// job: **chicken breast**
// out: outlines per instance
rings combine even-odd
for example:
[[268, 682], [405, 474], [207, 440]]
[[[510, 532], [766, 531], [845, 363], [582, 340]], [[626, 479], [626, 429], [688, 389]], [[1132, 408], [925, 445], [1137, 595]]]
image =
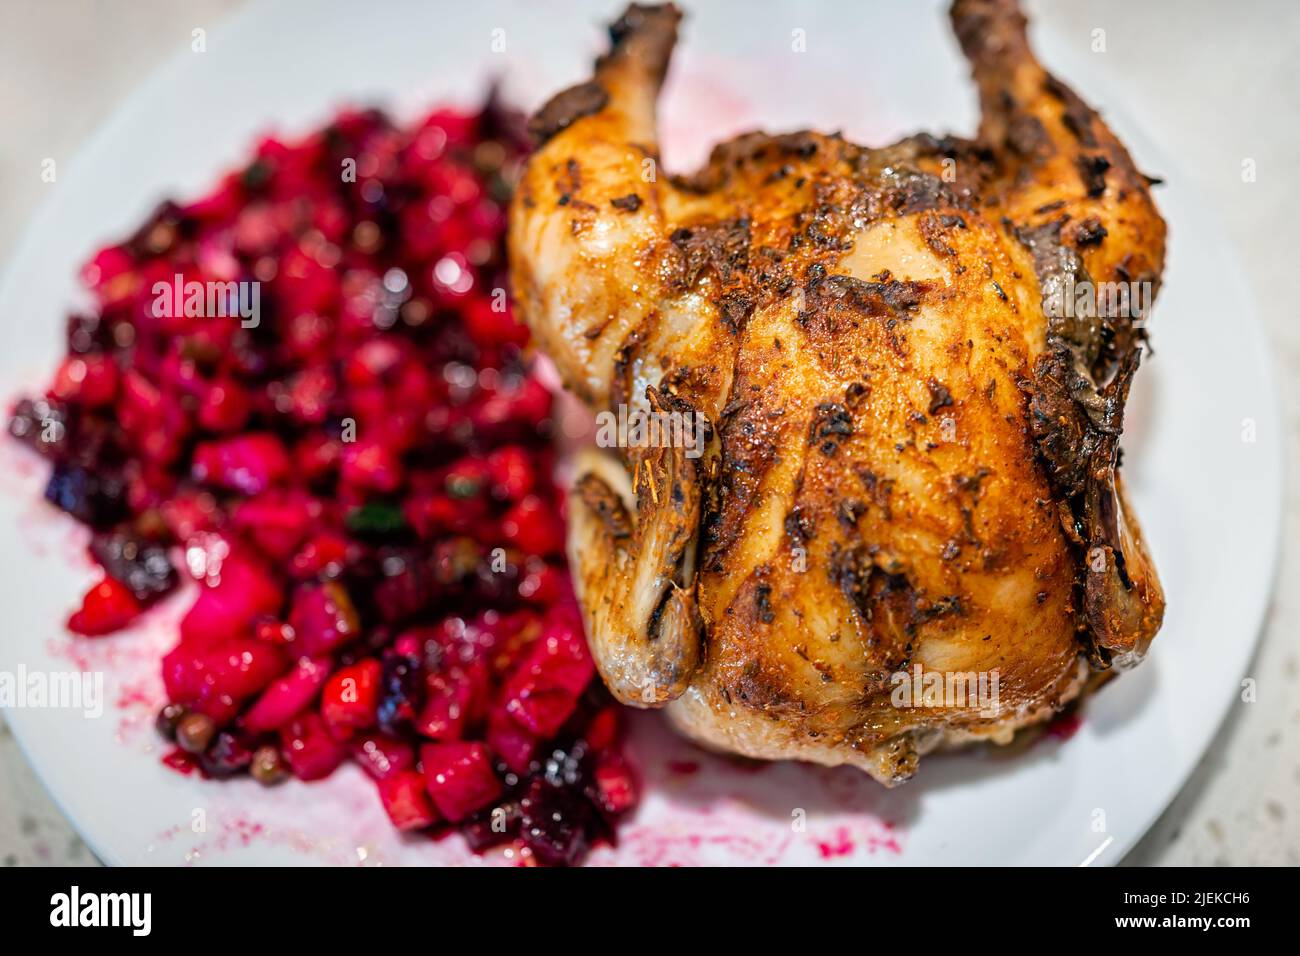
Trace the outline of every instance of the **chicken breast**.
[[666, 708], [673, 725], [703, 744], [752, 757], [856, 765], [888, 785], [908, 778], [929, 749], [974, 740], [1008, 741], [1016, 729], [1044, 721], [1113, 669], [1138, 662], [1161, 623], [1164, 598], [1118, 475], [1124, 404], [1143, 349], [1145, 312], [1163, 271], [1165, 230], [1144, 177], [1098, 115], [1035, 61], [1013, 0], [956, 0], [951, 19], [978, 86], [984, 115], [975, 140], [920, 135], [874, 150], [823, 133], [749, 134], [717, 147], [705, 168], [688, 177], [667, 177], [657, 165], [655, 106], [681, 16], [674, 6], [632, 6], [610, 29], [611, 47], [590, 81], [556, 95], [532, 120], [539, 148], [528, 164], [510, 213], [512, 272], [517, 305], [567, 386], [594, 409], [683, 426], [654, 441], [619, 432], [619, 446], [582, 456], [570, 504], [570, 557], [594, 655], [612, 693], [630, 705]]

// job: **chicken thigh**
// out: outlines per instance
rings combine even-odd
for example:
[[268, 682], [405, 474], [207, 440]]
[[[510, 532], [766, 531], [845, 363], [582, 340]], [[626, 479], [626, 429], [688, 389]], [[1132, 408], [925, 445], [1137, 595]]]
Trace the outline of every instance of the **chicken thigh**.
[[[975, 740], [1008, 741], [1016, 729], [1044, 721], [1112, 672], [1140, 661], [1163, 616], [1163, 595], [1118, 474], [1124, 403], [1144, 345], [1143, 319], [1163, 269], [1165, 230], [1144, 177], [1098, 115], [1036, 62], [1014, 0], [956, 0], [951, 20], [979, 90], [983, 118], [975, 140], [919, 135], [873, 150], [824, 133], [747, 134], [717, 147], [703, 170], [671, 178], [658, 167], [655, 107], [680, 22], [675, 6], [632, 6], [610, 29], [611, 47], [590, 81], [557, 94], [531, 121], [537, 142], [510, 210], [511, 263], [516, 304], [568, 387], [594, 410], [677, 416], [699, 423], [700, 444], [647, 442], [582, 454], [570, 500], [569, 553], [593, 655], [613, 695], [634, 706], [665, 707], [673, 725], [702, 744], [751, 757], [855, 765], [889, 786], [911, 776], [925, 751]], [[899, 701], [898, 675], [990, 675], [993, 699]]]

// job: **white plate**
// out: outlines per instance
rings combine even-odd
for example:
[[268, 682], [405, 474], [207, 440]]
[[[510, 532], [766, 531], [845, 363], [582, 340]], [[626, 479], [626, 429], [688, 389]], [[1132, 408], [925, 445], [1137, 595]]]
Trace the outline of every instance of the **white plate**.
[[[1169, 612], [1149, 660], [1088, 704], [1081, 730], [1068, 741], [1044, 741], [1017, 758], [971, 754], [927, 759], [912, 784], [887, 793], [856, 772], [783, 765], [748, 771], [694, 751], [666, 733], [653, 716], [636, 722], [636, 740], [650, 795], [617, 850], [600, 850], [592, 862], [1080, 863], [1117, 861], [1167, 805], [1202, 753], [1239, 689], [1269, 595], [1278, 544], [1281, 482], [1276, 404], [1264, 339], [1233, 252], [1174, 161], [1141, 135], [1142, 90], [1107, 88], [1082, 38], [1057, 38], [1046, 15], [1034, 31], [1043, 60], [1107, 113], [1144, 168], [1169, 180], [1157, 198], [1171, 226], [1170, 266], [1154, 318], [1155, 357], [1136, 376], [1125, 472], [1167, 592]], [[192, 196], [246, 153], [256, 133], [271, 129], [305, 131], [342, 102], [386, 104], [402, 116], [441, 101], [474, 102], [495, 73], [524, 106], [583, 76], [617, 1], [565, 5], [512, 3], [304, 3], [254, 7], [208, 36], [206, 53], [182, 51], [116, 112], [75, 161], [61, 166], [49, 199], [10, 264], [0, 291], [0, 382], [7, 393], [45, 381], [60, 352], [63, 315], [79, 299], [75, 271], [98, 243], [124, 235], [164, 195]], [[6, 718], [52, 794], [97, 854], [110, 863], [435, 863], [468, 859], [458, 836], [436, 842], [398, 839], [356, 768], [323, 783], [265, 791], [250, 781], [213, 785], [164, 770], [149, 724], [161, 694], [156, 659], [180, 610], [175, 601], [133, 633], [97, 642], [71, 640], [60, 625], [93, 575], [69, 523], [39, 502], [42, 471], [6, 442], [0, 464], [0, 586], [7, 620], [0, 648], [1, 670], [89, 668], [105, 672], [110, 708], [98, 721], [67, 710], [14, 709]], [[842, 128], [857, 140], [878, 144], [915, 129], [971, 131], [974, 94], [939, 9], [911, 3], [765, 4], [760, 18], [749, 5], [711, 2], [689, 18], [664, 103], [667, 165], [683, 169], [703, 157], [711, 141], [749, 126]], [[792, 51], [795, 29], [805, 30], [807, 53]]]

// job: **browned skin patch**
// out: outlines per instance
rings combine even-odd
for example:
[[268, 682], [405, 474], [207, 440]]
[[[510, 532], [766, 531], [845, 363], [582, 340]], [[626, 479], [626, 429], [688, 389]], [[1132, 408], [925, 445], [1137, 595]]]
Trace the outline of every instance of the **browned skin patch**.
[[594, 82], [587, 82], [569, 88], [556, 95], [530, 119], [528, 126], [529, 133], [538, 144], [544, 143], [582, 117], [599, 112], [608, 103], [608, 96], [604, 89]]

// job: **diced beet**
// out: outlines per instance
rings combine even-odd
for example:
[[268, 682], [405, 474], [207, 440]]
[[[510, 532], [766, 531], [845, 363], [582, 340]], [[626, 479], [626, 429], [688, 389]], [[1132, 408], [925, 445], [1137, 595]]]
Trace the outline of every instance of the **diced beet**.
[[403, 832], [422, 829], [431, 826], [440, 819], [425, 787], [424, 777], [416, 771], [403, 770], [389, 777], [379, 780], [377, 784], [383, 806], [395, 828]]
[[491, 347], [506, 344], [521, 345], [528, 340], [528, 328], [517, 321], [509, 310], [498, 310], [491, 299], [483, 298], [470, 301], [464, 312], [468, 331], [477, 343], [485, 347]]
[[241, 502], [231, 512], [232, 524], [240, 533], [253, 542], [270, 558], [278, 563], [287, 559], [294, 553], [310, 527], [319, 516], [321, 505], [305, 495], [269, 492]]
[[286, 656], [275, 646], [254, 640], [243, 640], [233, 641], [214, 670], [224, 692], [234, 697], [246, 698], [261, 692], [285, 671]]
[[567, 570], [553, 563], [546, 563], [530, 560], [527, 566], [527, 574], [519, 583], [519, 596], [534, 606], [550, 607], [572, 596], [572, 586]]
[[293, 721], [280, 732], [281, 750], [293, 774], [301, 780], [308, 781], [322, 778], [332, 773], [346, 756], [346, 749], [330, 735], [324, 722], [318, 714], [308, 711]]
[[202, 651], [183, 642], [178, 644], [162, 658], [162, 674], [168, 697], [171, 701], [184, 702], [195, 700], [201, 692], [205, 673]]
[[200, 443], [194, 451], [193, 477], [197, 480], [220, 488], [255, 496], [288, 476], [290, 469], [289, 457], [280, 439], [273, 434], [249, 433], [217, 441]]
[[505, 685], [502, 696], [504, 710], [518, 723], [537, 737], [552, 737], [565, 723], [575, 708], [579, 697], [594, 675], [594, 665], [581, 632], [569, 622], [553, 617], [548, 623], [547, 630], [534, 644], [527, 657], [515, 671]]
[[294, 447], [292, 453], [294, 470], [306, 483], [313, 484], [326, 481], [332, 477], [339, 465], [342, 446], [338, 439], [326, 433], [314, 433], [303, 437]]
[[116, 396], [119, 382], [118, 368], [112, 359], [100, 353], [67, 357], [56, 373], [52, 392], [59, 399], [76, 403], [86, 409], [98, 409], [112, 404]]
[[427, 676], [425, 703], [415, 723], [415, 729], [424, 736], [436, 740], [452, 740], [461, 738], [467, 725], [478, 717], [484, 702], [488, 678], [486, 663], [481, 660], [474, 660], [467, 664], [454, 664]]
[[344, 446], [341, 458], [341, 479], [347, 485], [360, 489], [389, 493], [393, 492], [401, 485], [402, 471], [400, 462], [392, 450], [376, 441], [359, 440]]
[[414, 724], [415, 728], [422, 736], [435, 740], [456, 740], [462, 736], [468, 704], [468, 687], [464, 683], [446, 680], [442, 675], [431, 675], [428, 680], [429, 695]]
[[271, 683], [284, 670], [284, 658], [278, 649], [261, 642], [244, 640], [227, 642], [221, 649], [207, 649], [182, 642], [163, 658], [163, 678], [170, 699], [211, 716], [220, 726], [230, 721], [237, 712], [241, 702], [256, 694]]
[[328, 582], [324, 584], [299, 586], [295, 594], [288, 621], [295, 631], [297, 645], [302, 653], [313, 655], [326, 654], [360, 636], [359, 618], [345, 587], [340, 582]]
[[522, 446], [512, 445], [495, 450], [488, 455], [486, 464], [491, 481], [493, 495], [501, 499], [511, 501], [519, 501], [532, 492], [535, 486], [535, 473], [532, 457]]
[[195, 603], [182, 620], [180, 627], [182, 640], [208, 645], [249, 633], [256, 619], [261, 616], [278, 613], [283, 600], [280, 589], [273, 578], [263, 566], [240, 555], [228, 554], [220, 559], [219, 569], [204, 579], [214, 583], [201, 589]]
[[142, 611], [142, 606], [127, 586], [107, 576], [91, 588], [85, 595], [81, 608], [72, 614], [67, 625], [70, 631], [87, 636], [100, 636], [117, 631], [134, 621]]
[[590, 844], [590, 833], [594, 825], [594, 810], [584, 797], [569, 788], [549, 782], [542, 778], [534, 778], [520, 801], [521, 813], [521, 838], [543, 864], [550, 866], [566, 866], [575, 864], [586, 852]]
[[488, 749], [481, 743], [459, 742], [425, 744], [420, 750], [426, 785], [433, 801], [444, 818], [453, 822], [460, 820], [493, 802], [502, 792], [501, 783], [493, 770]]
[[287, 675], [273, 682], [261, 695], [243, 717], [243, 723], [250, 731], [261, 732], [276, 729], [283, 726], [312, 704], [329, 676], [332, 665], [327, 658], [301, 657]]
[[527, 495], [511, 507], [502, 518], [501, 527], [505, 540], [528, 553], [542, 556], [563, 553], [566, 530], [556, 508], [546, 505], [537, 495]]
[[380, 733], [362, 733], [352, 738], [349, 745], [354, 760], [374, 779], [381, 780], [399, 772], [413, 769], [416, 762], [414, 746], [401, 739]]
[[369, 728], [376, 724], [382, 669], [379, 659], [368, 658], [355, 664], [338, 670], [327, 682], [322, 694], [321, 715], [336, 734]]
[[534, 434], [550, 414], [553, 400], [551, 394], [544, 385], [533, 377], [529, 377], [514, 389], [496, 392], [472, 410], [471, 419], [476, 429], [489, 435], [528, 433]]
[[338, 292], [338, 280], [333, 271], [322, 266], [314, 259], [308, 256], [295, 244], [284, 256], [279, 271], [279, 292], [281, 304], [289, 314], [327, 314], [336, 307]]
[[217, 643], [248, 628], [256, 615], [242, 600], [243, 596], [230, 588], [223, 591], [214, 588], [202, 590], [181, 622], [180, 629], [183, 642], [209, 645]]
[[214, 691], [219, 694], [227, 694], [237, 700], [245, 700], [261, 692], [285, 670], [285, 657], [278, 648], [261, 642], [245, 639], [231, 642], [224, 650], [210, 654], [207, 659]]
[[494, 711], [489, 718], [487, 733], [487, 742], [513, 772], [522, 775], [527, 773], [537, 749], [538, 743], [537, 737], [527, 731], [502, 711]]
[[112, 303], [128, 295], [134, 288], [134, 283], [121, 281], [133, 278], [136, 259], [120, 246], [109, 246], [99, 251], [83, 269], [81, 273], [83, 282], [98, 295], [103, 302]]
[[300, 581], [320, 576], [337, 577], [342, 571], [347, 560], [349, 547], [347, 538], [340, 534], [323, 531], [311, 536], [294, 555], [290, 563], [290, 573]]
[[252, 410], [252, 402], [243, 386], [232, 380], [214, 382], [206, 391], [198, 409], [197, 417], [199, 425], [209, 431], [219, 433], [236, 432], [247, 422]]
[[[455, 146], [462, 145], [473, 141], [477, 125], [474, 117], [451, 109], [437, 108], [424, 118], [418, 129], [418, 134], [422, 141], [426, 141], [431, 133], [438, 133], [432, 140], [440, 144]], [[427, 170], [442, 172], [445, 168], [437, 166], [429, 166]], [[441, 147], [435, 152], [441, 152]]]
[[165, 408], [163, 394], [156, 384], [135, 369], [127, 369], [122, 377], [121, 392], [117, 406], [118, 420], [126, 433], [138, 439], [161, 421]]

